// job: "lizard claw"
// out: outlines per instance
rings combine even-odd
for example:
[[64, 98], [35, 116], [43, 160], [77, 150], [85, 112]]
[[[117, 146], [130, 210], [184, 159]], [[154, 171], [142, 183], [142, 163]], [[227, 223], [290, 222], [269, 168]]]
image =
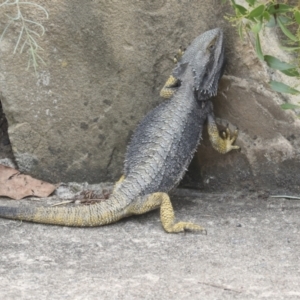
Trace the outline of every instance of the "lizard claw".
[[223, 131], [219, 132], [215, 122], [214, 117], [209, 115], [208, 118], [208, 132], [211, 143], [214, 149], [218, 151], [220, 153], [224, 154], [234, 149], [240, 149], [240, 147], [238, 146], [233, 145], [237, 138], [238, 134], [238, 129], [236, 129], [231, 135], [231, 132], [229, 128], [229, 124], [227, 123], [226, 129]]
[[222, 131], [221, 134], [223, 139], [226, 139], [228, 135], [227, 134], [225, 131]]
[[186, 50], [181, 47], [183, 46], [180, 46], [176, 54], [173, 59], [173, 60], [175, 64], [179, 62], [181, 59], [185, 51]]
[[226, 146], [226, 152], [228, 152], [234, 149], [240, 149], [240, 147], [232, 144], [236, 141], [238, 134], [238, 129], [235, 130], [233, 134], [232, 135], [228, 127], [226, 129], [226, 135], [224, 131], [223, 137], [225, 137], [224, 142], [225, 140]]

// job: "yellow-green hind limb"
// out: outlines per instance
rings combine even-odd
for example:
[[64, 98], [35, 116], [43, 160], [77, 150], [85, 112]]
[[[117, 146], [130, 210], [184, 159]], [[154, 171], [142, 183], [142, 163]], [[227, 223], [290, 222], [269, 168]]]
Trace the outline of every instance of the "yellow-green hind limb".
[[160, 208], [160, 219], [163, 227], [166, 232], [171, 233], [175, 233], [184, 232], [185, 230], [202, 232], [201, 233], [206, 235], [206, 230], [202, 226], [189, 222], [175, 222], [175, 216], [173, 207], [168, 194], [161, 192], [157, 192], [137, 199], [129, 206], [128, 211], [129, 214], [143, 214], [152, 210]]

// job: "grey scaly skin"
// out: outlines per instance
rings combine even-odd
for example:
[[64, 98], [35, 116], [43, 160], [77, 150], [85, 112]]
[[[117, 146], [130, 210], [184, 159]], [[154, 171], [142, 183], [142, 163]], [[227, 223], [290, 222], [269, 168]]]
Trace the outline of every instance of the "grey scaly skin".
[[[188, 63], [192, 66], [194, 73], [194, 83], [193, 87], [195, 91], [197, 100], [203, 108], [207, 105], [212, 105], [209, 99], [217, 94], [218, 84], [223, 74], [225, 66], [225, 57], [223, 39], [223, 33], [221, 29], [217, 28], [208, 31], [194, 39], [184, 53], [181, 49], [178, 51], [179, 61], [176, 56], [174, 59], [177, 64], [160, 93], [161, 97], [168, 99], [175, 93], [180, 86], [183, 78], [186, 63]], [[238, 131], [236, 130], [232, 137], [228, 128], [226, 128], [226, 133], [223, 133], [223, 139], [220, 138], [212, 107], [211, 110], [207, 115], [209, 137], [213, 148], [219, 152], [224, 154], [233, 149], [239, 149], [239, 147], [232, 145], [237, 137]]]
[[219, 28], [204, 33], [195, 39], [183, 55], [174, 70], [171, 77], [175, 78], [176, 87], [166, 83], [163, 90], [168, 91], [164, 96], [169, 93], [168, 99], [148, 113], [138, 126], [134, 133], [127, 150], [124, 169], [124, 175], [116, 184], [112, 194], [108, 200], [94, 205], [74, 207], [50, 207], [24, 208], [0, 207], [0, 217], [49, 224], [72, 226], [98, 226], [113, 223], [125, 217], [135, 214], [142, 214], [154, 209], [160, 208], [160, 216], [163, 227], [167, 232], [180, 232], [186, 230], [193, 230], [206, 232], [204, 228], [196, 224], [185, 222], [175, 223], [174, 213], [170, 199], [167, 193], [177, 186], [184, 174], [200, 141], [204, 122], [208, 120], [210, 138], [214, 147], [223, 153], [239, 147], [232, 145], [236, 138], [237, 132], [231, 139], [229, 130], [224, 139], [220, 138], [214, 122], [212, 103], [208, 99], [217, 92], [217, 85], [222, 74], [224, 63], [223, 34]]
[[197, 97], [198, 101], [208, 100], [209, 99], [217, 94], [218, 85], [219, 81], [223, 74], [225, 65], [223, 37], [223, 32], [218, 28], [208, 31], [194, 39], [184, 53], [180, 48], [178, 55], [180, 56], [179, 62], [176, 57], [174, 61], [178, 62], [171, 75], [161, 92], [161, 96], [165, 98], [169, 98], [177, 88], [181, 81], [184, 74], [185, 64], [189, 63], [192, 67], [195, 73], [194, 84], [194, 88], [197, 92]]

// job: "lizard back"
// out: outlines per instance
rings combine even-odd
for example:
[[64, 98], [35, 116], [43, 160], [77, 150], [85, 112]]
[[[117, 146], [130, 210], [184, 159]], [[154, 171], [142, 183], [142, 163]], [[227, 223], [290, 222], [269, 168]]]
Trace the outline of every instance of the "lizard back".
[[208, 114], [212, 109], [209, 102], [201, 105], [197, 101], [193, 87], [193, 73], [191, 68], [187, 66], [186, 74], [181, 87], [170, 100], [164, 102], [148, 113], [138, 126], [135, 131], [128, 147], [125, 162], [125, 178], [132, 183], [135, 181], [141, 187], [140, 191], [140, 195], [144, 195], [156, 192], [167, 192], [174, 188], [179, 182], [183, 176], [187, 168], [200, 141], [203, 126]]

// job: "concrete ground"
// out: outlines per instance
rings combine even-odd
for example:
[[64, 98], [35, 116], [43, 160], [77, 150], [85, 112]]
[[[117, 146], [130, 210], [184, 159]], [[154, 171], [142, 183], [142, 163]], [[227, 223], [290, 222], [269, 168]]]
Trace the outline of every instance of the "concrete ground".
[[[33, 224], [0, 219], [0, 299], [223, 299], [300, 299], [300, 201], [260, 197], [243, 193], [221, 194], [204, 194], [187, 190], [178, 190], [172, 196], [177, 219], [194, 221], [206, 227], [208, 232], [207, 236], [193, 233], [175, 234], [168, 234], [163, 231], [160, 223], [158, 211], [125, 219], [115, 224], [97, 228], [71, 228]], [[16, 205], [16, 201], [1, 198], [0, 204]], [[23, 200], [35, 206], [37, 201]]]

